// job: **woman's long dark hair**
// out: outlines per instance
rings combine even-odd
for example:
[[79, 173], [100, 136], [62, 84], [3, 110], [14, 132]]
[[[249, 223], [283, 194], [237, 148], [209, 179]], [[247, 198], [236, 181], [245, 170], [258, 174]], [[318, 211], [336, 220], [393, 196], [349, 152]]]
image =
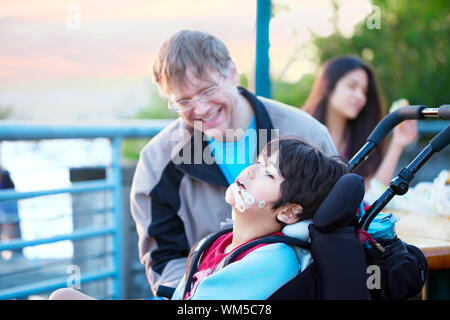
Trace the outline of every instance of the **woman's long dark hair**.
[[[343, 56], [328, 60], [324, 65], [321, 74], [316, 80], [309, 96], [302, 108], [325, 125], [326, 114], [328, 102], [330, 97], [333, 92], [338, 81], [349, 72], [357, 69], [361, 69], [365, 71], [368, 77], [368, 84], [366, 98], [366, 103], [356, 118], [347, 122], [350, 139], [350, 145], [347, 149], [350, 158], [362, 147], [370, 133], [384, 116], [383, 109], [375, 77], [372, 69], [358, 58], [351, 56]], [[381, 147], [377, 148], [356, 172], [365, 178], [370, 177], [374, 174], [381, 162], [384, 149], [384, 144]]]

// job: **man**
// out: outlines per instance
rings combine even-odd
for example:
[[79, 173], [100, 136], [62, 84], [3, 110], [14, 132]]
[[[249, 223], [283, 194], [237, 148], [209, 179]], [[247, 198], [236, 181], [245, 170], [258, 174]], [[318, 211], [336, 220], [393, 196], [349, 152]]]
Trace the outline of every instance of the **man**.
[[175, 288], [185, 271], [187, 255], [192, 245], [207, 235], [218, 230], [223, 222], [230, 218], [231, 209], [224, 199], [228, 186], [233, 183], [243, 168], [252, 164], [258, 153], [276, 135], [292, 135], [299, 136], [326, 153], [335, 154], [336, 150], [325, 127], [301, 110], [267, 99], [256, 96], [242, 87], [238, 87], [239, 73], [226, 47], [219, 39], [205, 32], [182, 30], [171, 37], [161, 47], [153, 69], [154, 78], [161, 91], [169, 100], [169, 107], [177, 111], [180, 117], [168, 126], [149, 142], [142, 150], [133, 181], [131, 193], [131, 209], [139, 237], [139, 254], [154, 294], [161, 288]]

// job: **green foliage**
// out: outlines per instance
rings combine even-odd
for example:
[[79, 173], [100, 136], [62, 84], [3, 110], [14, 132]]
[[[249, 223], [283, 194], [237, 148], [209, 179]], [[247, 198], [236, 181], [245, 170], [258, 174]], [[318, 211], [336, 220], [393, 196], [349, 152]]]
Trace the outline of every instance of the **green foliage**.
[[[385, 0], [373, 0], [372, 4], [380, 9], [378, 17], [375, 9], [355, 27], [353, 37], [347, 38], [338, 33], [333, 34], [327, 37], [315, 37], [314, 42], [318, 50], [319, 58], [321, 63], [332, 57], [347, 54], [357, 55], [370, 64], [373, 68], [386, 99], [390, 103], [395, 100], [403, 97], [408, 99], [411, 104], [424, 104], [428, 106], [437, 106], [450, 102], [450, 93], [448, 89], [450, 84], [450, 67], [449, 63], [450, 49], [448, 42], [450, 35], [450, 2], [441, 0], [425, 1]], [[369, 22], [379, 18], [379, 29], [371, 27]]]
[[[336, 27], [334, 34], [325, 37], [321, 37], [313, 34], [313, 43], [317, 50], [318, 61], [321, 65], [330, 58], [342, 55], [356, 55], [371, 65], [374, 70], [384, 100], [389, 104], [400, 98], [407, 98], [411, 104], [422, 104], [432, 107], [450, 103], [450, 62], [450, 47], [448, 43], [450, 36], [450, 2], [446, 0], [420, 1], [394, 0], [372, 0], [373, 5], [380, 9], [378, 14], [375, 9], [356, 25], [352, 36], [348, 38], [342, 35]], [[273, 94], [274, 98], [295, 106], [302, 106], [312, 86], [311, 75], [305, 75], [298, 83], [290, 84], [278, 81], [273, 83]], [[339, 7], [336, 1], [332, 2], [335, 12], [333, 22], [335, 26], [339, 17]], [[373, 28], [371, 22], [378, 18], [380, 29]]]
[[149, 141], [149, 139], [141, 138], [139, 139], [124, 139], [122, 145], [122, 158], [126, 161], [135, 162], [139, 160], [139, 154], [142, 149]]
[[243, 74], [240, 74], [240, 78], [239, 83], [240, 86], [245, 88], [248, 89], [248, 78], [246, 74], [245, 73], [241, 73]]
[[164, 119], [175, 118], [177, 117], [177, 113], [169, 109], [168, 106], [167, 100], [162, 98], [159, 94], [156, 87], [153, 85], [150, 89], [150, 104], [144, 108], [138, 111], [134, 118], [141, 119]]
[[301, 107], [306, 100], [309, 94], [311, 88], [314, 82], [315, 76], [311, 74], [303, 75], [300, 80], [295, 83], [289, 83], [281, 81], [274, 81], [272, 89], [273, 89], [273, 99], [287, 104], [293, 106], [297, 107]]
[[14, 108], [10, 105], [4, 106], [0, 105], [0, 119], [5, 119], [9, 117], [13, 109]]
[[[152, 86], [149, 93], [151, 98], [150, 100], [150, 104], [144, 108], [138, 111], [133, 118], [136, 119], [168, 119], [177, 117], [177, 113], [169, 109], [168, 108], [167, 100], [164, 99], [160, 96], [156, 87]], [[149, 139], [124, 139], [122, 146], [122, 156], [124, 160], [129, 161], [137, 161], [139, 157], [140, 150], [148, 143]]]

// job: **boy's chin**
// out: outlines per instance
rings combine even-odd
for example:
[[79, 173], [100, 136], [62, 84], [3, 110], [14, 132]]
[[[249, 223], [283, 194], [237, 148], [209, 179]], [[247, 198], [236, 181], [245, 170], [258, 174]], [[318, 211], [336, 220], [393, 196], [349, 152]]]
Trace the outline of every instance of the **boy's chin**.
[[252, 206], [246, 206], [245, 210], [243, 211], [238, 210], [238, 209], [233, 206], [232, 207], [236, 215], [240, 215], [250, 217], [254, 217], [259, 214], [260, 214], [259, 210], [261, 209], [257, 208], [256, 208]]

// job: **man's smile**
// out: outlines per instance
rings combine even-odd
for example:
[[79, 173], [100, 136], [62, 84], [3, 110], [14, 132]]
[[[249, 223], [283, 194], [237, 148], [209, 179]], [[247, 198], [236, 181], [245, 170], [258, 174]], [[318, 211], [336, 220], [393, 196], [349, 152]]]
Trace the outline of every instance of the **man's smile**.
[[199, 118], [195, 119], [198, 121], [207, 122], [209, 122], [213, 120], [218, 116], [222, 109], [223, 108], [220, 108], [218, 109], [213, 113], [207, 117]]

